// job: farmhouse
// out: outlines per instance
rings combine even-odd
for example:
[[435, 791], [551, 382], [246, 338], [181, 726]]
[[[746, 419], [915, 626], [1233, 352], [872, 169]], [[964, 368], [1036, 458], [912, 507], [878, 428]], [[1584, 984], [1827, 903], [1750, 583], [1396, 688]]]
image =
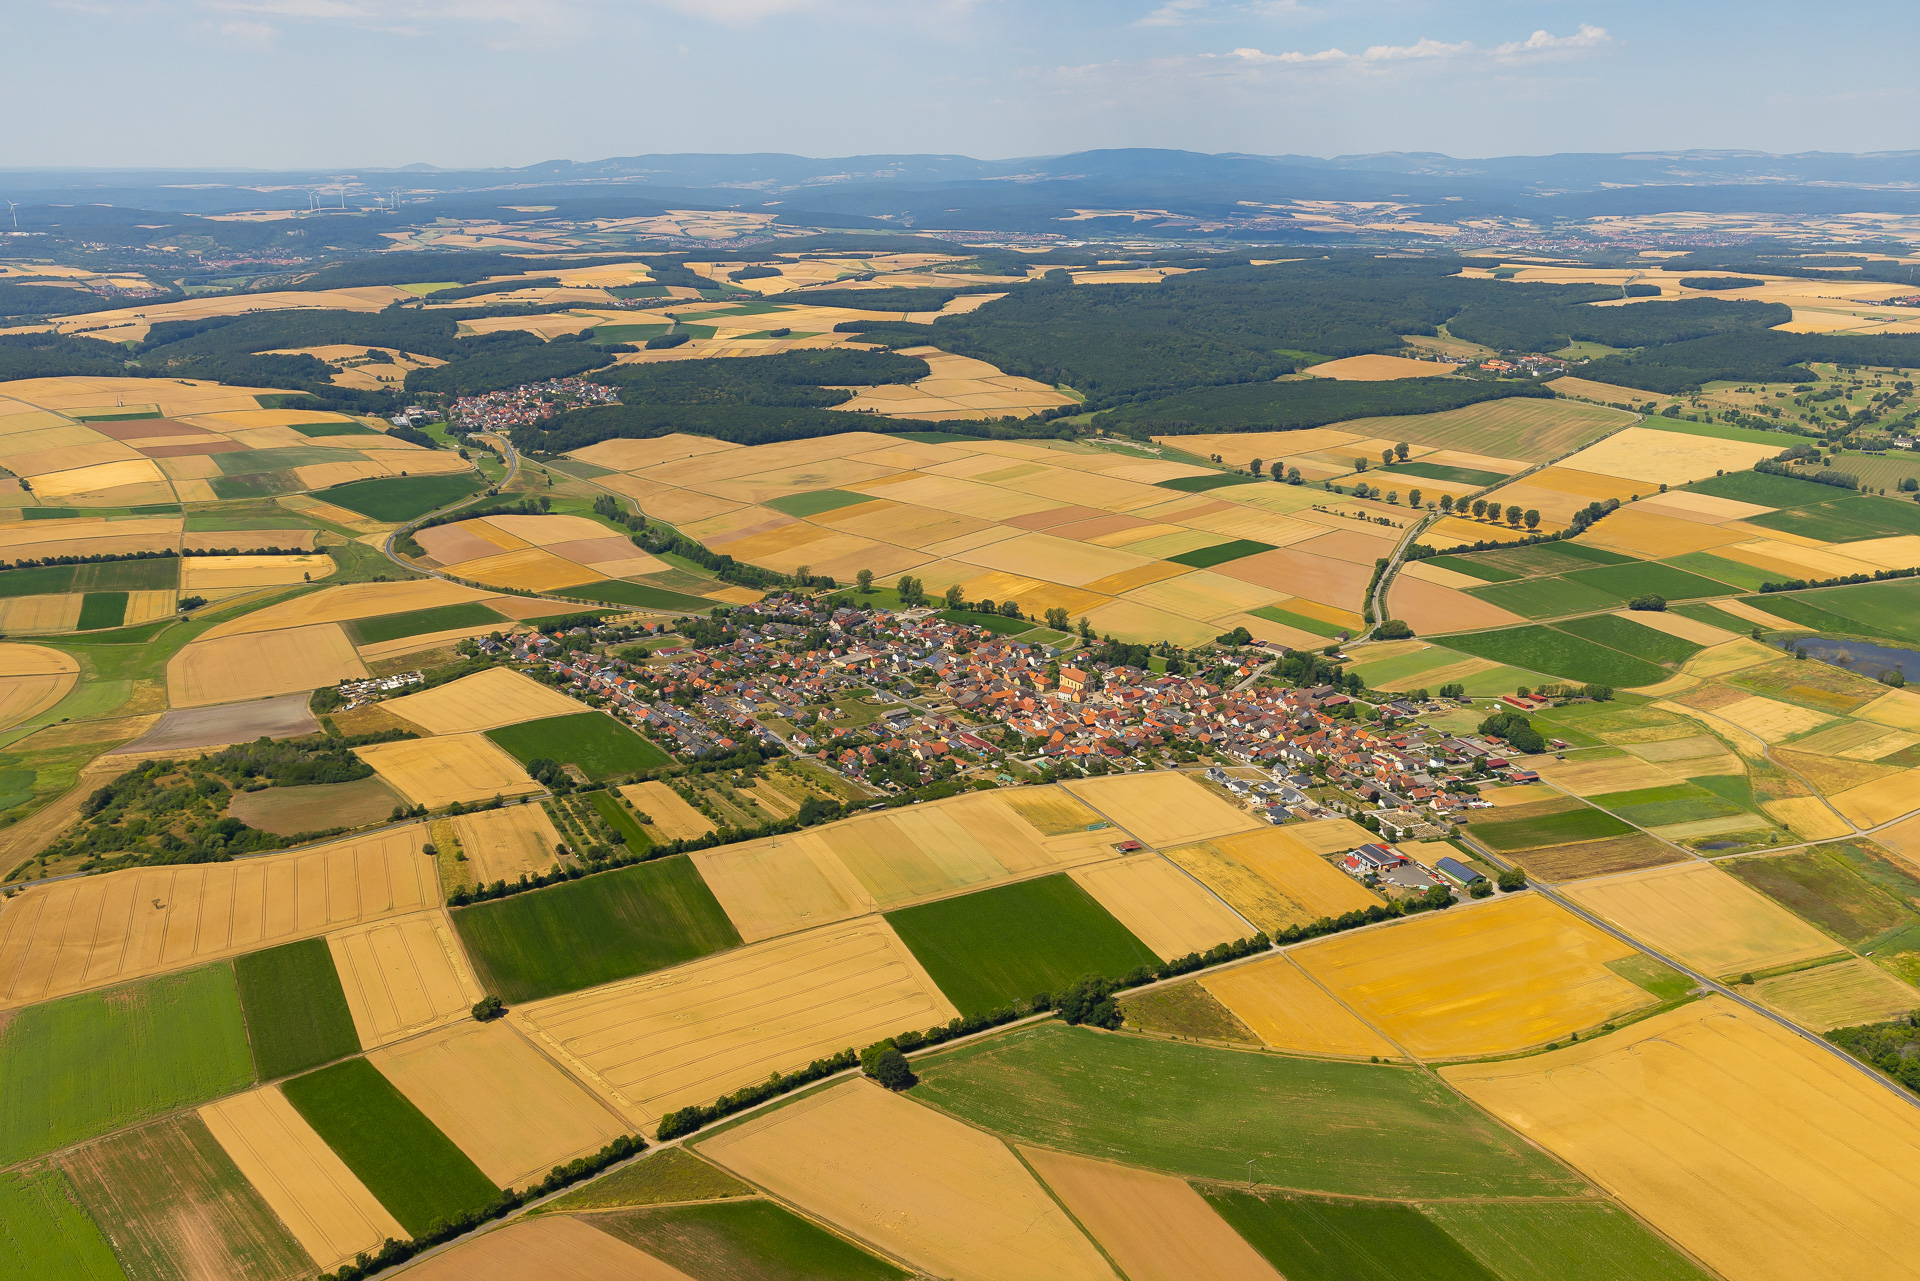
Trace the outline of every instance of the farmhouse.
[[1435, 865], [1436, 872], [1448, 881], [1461, 888], [1469, 888], [1476, 882], [1484, 881], [1485, 877], [1459, 861], [1449, 856], [1440, 858]]
[[1381, 873], [1407, 864], [1408, 860], [1397, 851], [1386, 845], [1370, 843], [1350, 851], [1342, 862], [1348, 870], [1357, 874]]

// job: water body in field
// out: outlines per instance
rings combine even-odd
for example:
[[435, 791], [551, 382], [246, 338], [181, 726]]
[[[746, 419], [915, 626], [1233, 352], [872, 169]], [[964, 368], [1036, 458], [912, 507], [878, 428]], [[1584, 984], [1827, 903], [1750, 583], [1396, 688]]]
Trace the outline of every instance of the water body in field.
[[1848, 639], [1812, 635], [1798, 640], [1795, 644], [1806, 649], [1809, 657], [1838, 666], [1870, 679], [1878, 679], [1883, 672], [1891, 670], [1900, 672], [1909, 682], [1920, 681], [1920, 652]]

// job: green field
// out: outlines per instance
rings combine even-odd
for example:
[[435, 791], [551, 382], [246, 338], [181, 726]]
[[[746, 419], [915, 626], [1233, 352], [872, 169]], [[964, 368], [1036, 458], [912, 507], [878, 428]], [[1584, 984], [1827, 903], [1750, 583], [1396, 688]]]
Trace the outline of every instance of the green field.
[[62, 594], [71, 590], [77, 567], [69, 565], [55, 565], [8, 570], [0, 573], [0, 598], [11, 598], [28, 596]]
[[1429, 558], [1427, 563], [1488, 582], [1507, 582], [1522, 576], [1518, 573], [1487, 563], [1485, 559], [1469, 555], [1443, 555]]
[[478, 492], [486, 483], [481, 476], [457, 473], [449, 475], [406, 477], [386, 477], [352, 482], [321, 491], [324, 501], [359, 513], [377, 521], [392, 523], [405, 522]]
[[163, 590], [178, 587], [181, 559], [171, 556], [84, 564], [73, 567], [73, 590], [82, 592], [99, 591]]
[[1197, 568], [1207, 568], [1275, 549], [1273, 545], [1253, 540], [1239, 539], [1197, 549], [1166, 558], [1170, 562]]
[[1035, 624], [1028, 620], [962, 610], [942, 610], [939, 615], [943, 620], [957, 624], [981, 627], [996, 634], [1011, 636], [1034, 630]]
[[1651, 593], [1669, 600], [1732, 595], [1733, 591], [1727, 584], [1658, 562], [1636, 562], [1631, 564], [1579, 570], [1565, 575], [1567, 579], [1601, 591], [1614, 593], [1624, 600]]
[[1290, 1281], [1397, 1281], [1416, 1276], [1423, 1281], [1500, 1281], [1441, 1227], [1411, 1205], [1383, 1202], [1339, 1201], [1254, 1193], [1219, 1187], [1203, 1187], [1202, 1193], [1223, 1219]]
[[1741, 602], [1818, 629], [1869, 636], [1883, 636], [1920, 645], [1920, 577], [1789, 593], [1772, 593], [1743, 597]]
[[1439, 642], [1455, 650], [1574, 682], [1603, 684], [1619, 689], [1658, 682], [1666, 676], [1665, 670], [1644, 660], [1541, 625], [1527, 625], [1492, 631], [1465, 633], [1438, 638]]
[[59, 1169], [44, 1167], [0, 1175], [0, 1281], [125, 1281], [125, 1275], [103, 1234], [80, 1206], [71, 1183]]
[[484, 989], [513, 1004], [538, 999], [652, 971], [740, 944], [740, 937], [688, 857], [674, 856], [454, 911], [453, 918]]
[[290, 1281], [312, 1275], [308, 1256], [196, 1114], [186, 1113], [115, 1135], [66, 1156], [61, 1161], [81, 1201], [108, 1236], [131, 1276], [165, 1278], [219, 1275], [269, 1281]]
[[660, 1149], [541, 1207], [542, 1213], [701, 1201], [752, 1195], [753, 1189], [717, 1167], [697, 1157], [683, 1146]]
[[898, 1281], [911, 1275], [771, 1201], [755, 1200], [646, 1209], [595, 1215], [594, 1225], [675, 1267], [695, 1281]]
[[588, 794], [589, 803], [608, 825], [625, 837], [628, 850], [636, 854], [647, 849], [654, 843], [629, 810], [606, 790]]
[[1182, 477], [1156, 483], [1158, 487], [1185, 492], [1203, 492], [1232, 485], [1258, 483], [1262, 478], [1235, 473], [1223, 472], [1200, 476]]
[[1793, 478], [1748, 470], [1732, 472], [1697, 482], [1685, 488], [1695, 492], [1768, 507], [1783, 508], [1825, 502], [1850, 492], [1836, 487]]
[[571, 586], [556, 594], [581, 599], [670, 612], [705, 613], [717, 604], [713, 600], [627, 580], [610, 579], [597, 582]]
[[1403, 1067], [1304, 1059], [1092, 1031], [1046, 1022], [917, 1061], [915, 1096], [991, 1131], [1058, 1149], [1192, 1177], [1242, 1182], [1253, 1158], [1258, 1179], [1277, 1185], [1335, 1195], [1399, 1197], [1582, 1196], [1585, 1182], [1462, 1099], [1429, 1072]]
[[1497, 484], [1506, 479], [1506, 474], [1420, 461], [1407, 461], [1376, 469], [1382, 474], [1453, 482], [1482, 488]]
[[1664, 663], [1680, 663], [1698, 653], [1704, 646], [1643, 625], [1636, 621], [1611, 614], [1596, 614], [1588, 617], [1568, 620], [1555, 624], [1556, 629], [1632, 654]]
[[128, 604], [128, 593], [122, 592], [90, 592], [83, 596], [76, 630], [87, 631], [117, 628], [123, 625]]
[[355, 1058], [285, 1082], [281, 1088], [290, 1103], [367, 1188], [409, 1233], [418, 1236], [437, 1220], [487, 1205], [500, 1192], [461, 1150], [364, 1058]]
[[578, 766], [595, 782], [671, 763], [667, 754], [604, 712], [592, 711], [538, 720], [488, 731], [486, 735], [523, 764], [544, 758]]
[[1560, 577], [1541, 577], [1466, 589], [1468, 594], [1529, 618], [1547, 618], [1618, 607], [1626, 599], [1615, 592], [1601, 590]]
[[1754, 591], [1772, 575], [1755, 567], [1705, 552], [1696, 552], [1670, 558], [1661, 563], [1725, 583], [1744, 591]]
[[1889, 931], [1914, 924], [1919, 919], [1911, 907], [1864, 876], [1858, 865], [1839, 851], [1845, 848], [1870, 867], [1874, 857], [1848, 847], [1827, 847], [1768, 857], [1742, 858], [1721, 863], [1722, 868], [1832, 936], [1851, 945], [1861, 945]]
[[1264, 606], [1250, 611], [1254, 616], [1323, 637], [1333, 638], [1352, 630], [1323, 620], [1289, 612], [1274, 606]]
[[1556, 572], [1588, 565], [1613, 565], [1637, 563], [1637, 558], [1586, 544], [1562, 540], [1559, 540], [1516, 552], [1505, 554], [1524, 556], [1533, 555], [1556, 567]]
[[1668, 785], [1600, 795], [1591, 798], [1593, 804], [1604, 808], [1641, 827], [1654, 827], [1703, 819], [1732, 816], [1745, 812], [1742, 807], [1707, 789], [1687, 783], [1675, 783]]
[[1630, 825], [1602, 811], [1584, 807], [1536, 817], [1492, 823], [1474, 822], [1470, 829], [1471, 836], [1480, 843], [1500, 852], [1522, 851], [1544, 846], [1600, 839], [1629, 833], [1634, 830]]
[[845, 507], [874, 501], [872, 495], [836, 489], [825, 489], [794, 494], [768, 500], [766, 505], [785, 514], [802, 518]]
[[382, 434], [358, 422], [315, 422], [302, 424], [291, 424], [291, 429], [310, 438], [321, 438], [347, 436], [374, 436]]
[[1505, 1281], [1706, 1281], [1707, 1275], [1624, 1210], [1607, 1203], [1513, 1204], [1450, 1202], [1422, 1206], [1424, 1212]]
[[1089, 973], [1117, 979], [1138, 966], [1156, 967], [1160, 960], [1067, 874], [1057, 874], [887, 913], [886, 918], [940, 988], [964, 1015], [984, 1013], [1045, 992], [1056, 994]]
[[665, 323], [655, 324], [605, 325], [599, 326], [590, 331], [590, 341], [598, 345], [639, 343], [670, 331], [672, 325]]
[[233, 962], [242, 1009], [245, 1016], [259, 1080], [272, 1080], [358, 1053], [362, 1049], [327, 941], [316, 937], [242, 955]]
[[498, 613], [479, 602], [466, 602], [356, 620], [348, 624], [348, 631], [356, 644], [369, 645], [418, 635], [493, 625], [504, 628], [510, 626]]
[[11, 1163], [247, 1087], [255, 1080], [233, 970], [225, 962], [106, 990], [70, 996], [20, 1009], [0, 1025], [0, 1162]]

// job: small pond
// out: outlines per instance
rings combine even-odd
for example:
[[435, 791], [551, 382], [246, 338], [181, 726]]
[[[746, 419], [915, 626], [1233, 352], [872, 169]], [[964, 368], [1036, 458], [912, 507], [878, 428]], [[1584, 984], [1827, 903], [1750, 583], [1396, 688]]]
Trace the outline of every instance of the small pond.
[[1920, 652], [1849, 639], [1813, 635], [1797, 640], [1795, 644], [1806, 649], [1809, 657], [1844, 668], [1869, 679], [1878, 679], [1883, 671], [1897, 670], [1910, 682], [1920, 682]]

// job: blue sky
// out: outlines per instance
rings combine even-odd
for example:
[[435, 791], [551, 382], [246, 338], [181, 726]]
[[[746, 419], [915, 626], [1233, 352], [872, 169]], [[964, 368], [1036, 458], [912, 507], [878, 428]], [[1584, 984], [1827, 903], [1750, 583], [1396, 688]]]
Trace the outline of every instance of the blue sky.
[[0, 23], [9, 46], [8, 127], [0, 130], [0, 166], [507, 165], [672, 151], [781, 151], [820, 156], [889, 152], [954, 152], [998, 159], [1121, 145], [1320, 155], [1393, 150], [1472, 156], [1689, 147], [1848, 151], [1920, 149], [1920, 78], [1912, 64], [1920, 5], [1874, 0], [1792, 4], [1779, 0], [1104, 0], [87, 0], [11, 0]]

